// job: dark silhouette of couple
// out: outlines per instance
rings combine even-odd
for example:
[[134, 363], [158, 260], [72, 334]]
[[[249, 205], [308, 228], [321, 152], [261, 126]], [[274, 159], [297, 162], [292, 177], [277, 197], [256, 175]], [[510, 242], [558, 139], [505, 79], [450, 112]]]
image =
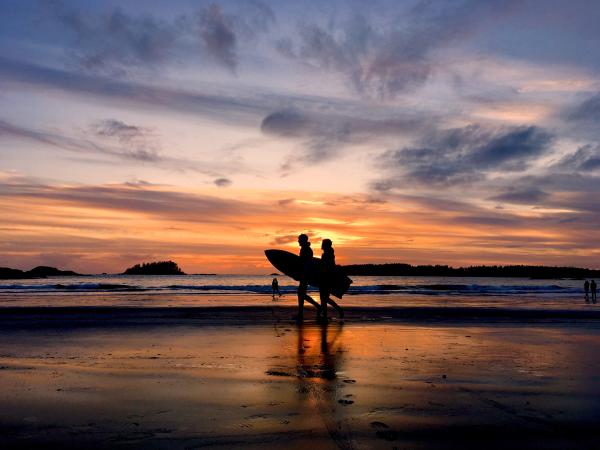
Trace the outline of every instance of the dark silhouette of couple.
[[343, 309], [334, 301], [330, 298], [331, 290], [331, 276], [336, 269], [334, 248], [333, 250], [331, 239], [323, 239], [321, 247], [322, 251], [321, 264], [320, 284], [319, 289], [320, 305], [311, 297], [307, 293], [308, 284], [307, 280], [309, 272], [312, 270], [313, 260], [313, 252], [307, 234], [300, 234], [298, 237], [298, 242], [300, 246], [300, 256], [302, 268], [302, 273], [298, 290], [298, 303], [299, 311], [296, 317], [298, 321], [303, 320], [303, 314], [304, 300], [312, 304], [317, 310], [317, 318], [323, 322], [327, 322], [327, 305], [328, 303], [335, 308], [338, 313], [340, 318], [344, 317]]

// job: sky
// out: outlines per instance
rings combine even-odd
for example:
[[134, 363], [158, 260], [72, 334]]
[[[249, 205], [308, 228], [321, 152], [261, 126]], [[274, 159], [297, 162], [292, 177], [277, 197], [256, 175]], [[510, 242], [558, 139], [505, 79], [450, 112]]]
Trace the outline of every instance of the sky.
[[86, 273], [117, 273], [138, 262], [173, 259], [188, 273], [268, 273], [271, 269], [262, 252], [269, 247], [297, 251], [297, 234], [308, 233], [318, 257], [322, 238], [332, 238], [339, 264], [398, 262], [417, 264], [545, 264], [600, 268], [600, 3], [592, 0], [554, 0], [234, 1], [135, 0], [115, 1], [20, 0], [0, 2], [0, 266], [27, 269], [43, 264]]

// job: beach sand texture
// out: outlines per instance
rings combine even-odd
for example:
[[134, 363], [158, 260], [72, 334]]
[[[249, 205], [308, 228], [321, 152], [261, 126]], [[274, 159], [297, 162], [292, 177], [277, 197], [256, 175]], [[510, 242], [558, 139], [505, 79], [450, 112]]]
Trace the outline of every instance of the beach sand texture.
[[292, 309], [273, 309], [269, 320], [244, 320], [244, 311], [232, 307], [227, 318], [205, 323], [168, 319], [158, 321], [143, 318], [128, 325], [105, 321], [79, 326], [73, 318], [43, 327], [36, 324], [0, 328], [0, 448], [309, 448], [313, 449], [418, 448], [593, 448], [599, 441], [600, 396], [599, 321], [540, 322], [487, 320], [482, 322], [381, 320], [373, 322], [364, 317], [322, 325], [311, 322], [299, 326], [289, 320]]

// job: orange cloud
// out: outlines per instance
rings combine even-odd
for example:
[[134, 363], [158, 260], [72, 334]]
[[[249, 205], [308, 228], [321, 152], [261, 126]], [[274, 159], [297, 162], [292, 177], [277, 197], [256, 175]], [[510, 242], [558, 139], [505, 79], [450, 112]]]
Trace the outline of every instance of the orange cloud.
[[[295, 192], [251, 191], [227, 191], [227, 197], [216, 187], [201, 191], [184, 191], [164, 186], [115, 184], [111, 185], [46, 185], [11, 179], [0, 184], [0, 213], [2, 217], [0, 258], [8, 265], [24, 268], [57, 261], [64, 267], [84, 272], [119, 272], [131, 264], [154, 259], [174, 258], [188, 273], [211, 272], [258, 273], [269, 271], [270, 267], [263, 254], [264, 248], [277, 247], [297, 251], [296, 237], [301, 232], [308, 232], [318, 256], [320, 240], [326, 237], [334, 241], [339, 263], [390, 262], [467, 264], [478, 263], [530, 263], [596, 265], [600, 252], [589, 251], [590, 234], [549, 219], [560, 213], [539, 212], [534, 216], [501, 211], [455, 202], [443, 210], [430, 199], [406, 197], [388, 202], [363, 195], [349, 196]], [[290, 201], [296, 198], [311, 201]]]

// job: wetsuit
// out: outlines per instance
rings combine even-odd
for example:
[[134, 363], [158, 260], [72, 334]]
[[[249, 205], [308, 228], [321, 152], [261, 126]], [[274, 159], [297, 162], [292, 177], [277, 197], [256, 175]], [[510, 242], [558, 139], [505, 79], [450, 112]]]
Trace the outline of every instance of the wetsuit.
[[301, 246], [300, 252], [300, 256], [302, 267], [302, 275], [298, 289], [298, 305], [299, 309], [297, 319], [303, 319], [303, 306], [305, 300], [315, 306], [320, 313], [320, 307], [317, 302], [312, 299], [307, 293], [308, 283], [306, 278], [312, 264], [313, 252], [310, 246], [310, 241]]
[[336, 309], [341, 319], [344, 316], [342, 308], [333, 300], [330, 298], [331, 290], [331, 278], [336, 269], [334, 248], [328, 248], [323, 250], [323, 253], [321, 259], [323, 274], [320, 284], [320, 289], [319, 291], [321, 303], [321, 312], [325, 320], [327, 317], [327, 303], [331, 304]]

